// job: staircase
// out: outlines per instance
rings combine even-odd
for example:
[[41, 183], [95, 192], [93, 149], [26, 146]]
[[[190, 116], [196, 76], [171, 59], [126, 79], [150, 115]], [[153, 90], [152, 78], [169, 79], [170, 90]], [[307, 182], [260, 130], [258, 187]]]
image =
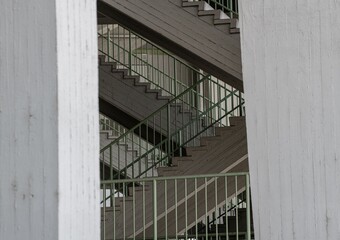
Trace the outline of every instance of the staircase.
[[[100, 155], [100, 161], [102, 164], [101, 179], [108, 179], [112, 178], [111, 172], [116, 175], [116, 170], [122, 168], [119, 166], [125, 166], [131, 164], [135, 158], [140, 156], [142, 152], [149, 148], [150, 148], [150, 144], [141, 139], [136, 135], [133, 136], [129, 135], [122, 141], [118, 142], [111, 150], [112, 151], [107, 151]], [[100, 135], [100, 148], [102, 149], [109, 145], [126, 132], [129, 131], [111, 119], [110, 119], [103, 115], [101, 115], [100, 124], [101, 128]], [[153, 164], [149, 159], [145, 157], [138, 164], [140, 165], [135, 169], [129, 169], [126, 173], [126, 178], [131, 178], [138, 175], [138, 169], [142, 171], [149, 168]], [[155, 166], [147, 171], [146, 177], [153, 176], [158, 176]], [[160, 155], [161, 153], [157, 151], [157, 155]], [[111, 170], [110, 168], [106, 166], [111, 166]]]
[[[216, 0], [215, 9], [211, 6], [204, 0], [193, 1], [187, 0], [182, 0], [182, 6], [189, 12], [193, 14], [197, 14], [203, 21], [211, 22], [220, 30], [229, 34], [234, 34], [230, 35], [238, 39], [239, 39], [240, 28], [238, 28], [238, 19], [233, 17], [234, 15], [238, 15], [237, 13], [229, 10], [224, 10], [228, 13], [223, 12], [222, 2], [219, 6]], [[217, 8], [220, 6], [221, 10]], [[228, 16], [228, 14], [232, 16]]]
[[248, 172], [247, 155], [246, 130], [244, 117], [232, 117], [230, 120], [230, 127], [220, 127], [215, 129], [215, 136], [200, 137], [200, 146], [186, 148], [188, 156], [178, 157], [174, 157], [172, 161], [173, 166], [161, 167], [157, 169], [159, 176], [178, 176], [208, 174], [224, 172], [234, 172], [237, 165], [244, 163], [246, 163], [246, 167], [241, 169], [241, 172]]
[[[159, 176], [170, 177], [192, 175], [199, 175], [213, 173], [248, 172], [246, 133], [244, 117], [239, 118], [231, 118], [231, 126], [216, 129], [216, 136], [201, 138], [201, 146], [188, 149], [188, 157], [174, 157], [173, 166], [169, 167], [161, 167], [157, 169]], [[114, 234], [117, 239], [131, 237], [135, 232], [137, 238], [141, 237], [141, 230], [146, 238], [151, 237], [153, 224], [153, 212], [145, 209], [152, 208], [153, 200], [152, 196], [148, 192], [152, 187], [149, 183], [141, 186], [130, 187], [123, 193], [124, 197], [115, 198], [115, 212], [114, 221], [107, 216], [105, 221], [118, 223]], [[175, 236], [180, 232], [187, 231], [197, 220], [194, 213], [195, 209], [190, 209], [184, 204], [180, 204], [175, 208], [185, 208], [184, 212], [175, 214], [174, 205], [186, 197], [186, 202], [194, 201], [194, 196], [187, 197], [197, 189], [202, 188], [205, 183], [201, 181], [195, 183], [190, 181], [186, 183], [186, 193], [180, 192], [184, 189], [176, 189], [174, 184], [168, 186], [166, 190], [167, 194], [176, 192], [178, 198], [176, 202], [169, 195], [165, 195], [164, 182], [158, 183], [157, 192], [158, 210], [158, 229], [163, 237], [165, 233], [165, 221], [164, 216], [165, 212], [169, 216], [167, 220], [167, 234]], [[228, 188], [234, 193], [244, 190], [245, 183], [245, 179], [239, 179], [236, 183], [234, 179], [230, 179], [228, 183]], [[215, 186], [209, 187], [209, 196], [213, 196], [224, 191], [225, 184], [222, 180], [217, 182]], [[226, 198], [224, 193], [216, 198], [215, 204], [210, 204], [207, 210], [209, 213], [217, 206], [224, 205]], [[204, 202], [196, 206], [198, 218], [200, 218], [206, 213], [198, 209], [204, 209]], [[107, 228], [105, 236], [109, 239], [113, 237], [113, 228]], [[182, 213], [186, 212], [187, 216], [186, 223], [183, 222], [184, 217]], [[180, 226], [187, 226], [183, 229], [174, 227], [176, 224]], [[108, 215], [112, 214], [113, 209], [108, 209]], [[173, 210], [165, 211], [165, 208]], [[217, 193], [214, 187], [218, 188]], [[134, 222], [134, 226], [130, 225]]]
[[[132, 0], [128, 1], [114, 0], [98, 0], [98, 12], [103, 16], [110, 18], [168, 50], [194, 65], [215, 76], [241, 91], [243, 89], [240, 44], [239, 38], [234, 35], [238, 33], [236, 20], [226, 20], [227, 16], [209, 8], [206, 4], [199, 3], [198, 7], [205, 5], [198, 12], [194, 4], [190, 8], [191, 3], [187, 3], [180, 0], [158, 1], [160, 0]], [[228, 31], [217, 25], [224, 25]]]
[[[167, 1], [151, 0], [98, 0], [98, 10], [102, 23], [111, 23], [99, 26], [98, 38], [101, 42], [99, 48], [100, 104], [102, 113], [122, 124], [129, 129], [117, 135], [111, 129], [102, 129], [100, 158], [102, 174], [101, 188], [102, 192], [102, 239], [251, 239], [251, 228], [250, 201], [246, 131], [242, 95], [235, 87], [242, 91], [242, 84], [237, 6], [233, 5], [236, 0], [171, 0]], [[195, 66], [214, 74], [232, 87], [184, 62], [159, 46], [172, 51]], [[153, 40], [155, 44], [137, 34], [138, 33]], [[239, 197], [242, 193], [246, 196], [240, 203]]]
[[[117, 64], [114, 62], [106, 62], [104, 54], [99, 56], [99, 93], [100, 99], [123, 111], [128, 115], [139, 122], [169, 102], [170, 97], [166, 96], [163, 96], [161, 90], [157, 89], [151, 89], [151, 84], [146, 82], [141, 82], [139, 76], [133, 76], [129, 74], [127, 69], [117, 69]], [[104, 112], [107, 116], [113, 111], [109, 109]], [[119, 123], [123, 125], [127, 123], [123, 121]]]

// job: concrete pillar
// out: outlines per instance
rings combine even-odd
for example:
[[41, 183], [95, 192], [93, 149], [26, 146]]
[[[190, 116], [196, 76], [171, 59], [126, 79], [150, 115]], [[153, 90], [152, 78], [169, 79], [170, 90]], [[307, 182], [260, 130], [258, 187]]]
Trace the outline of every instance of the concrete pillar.
[[250, 171], [256, 239], [266, 240], [323, 239], [340, 239], [340, 90], [340, 0], [287, 0], [265, 0], [259, 1], [241, 0], [241, 32], [243, 71], [245, 90]]
[[99, 174], [98, 155], [99, 151], [97, 44], [96, 33], [96, 0], [90, 0], [50, 0], [7, 1], [3, 0], [0, 3], [0, 239], [8, 240], [87, 239], [92, 240], [99, 239], [100, 234], [99, 185]]

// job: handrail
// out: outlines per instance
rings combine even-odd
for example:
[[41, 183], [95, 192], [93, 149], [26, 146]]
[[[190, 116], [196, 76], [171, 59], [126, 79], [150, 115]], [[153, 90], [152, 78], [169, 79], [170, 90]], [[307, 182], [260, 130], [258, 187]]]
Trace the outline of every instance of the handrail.
[[[145, 153], [143, 155], [136, 159], [131, 163], [124, 168], [120, 170], [121, 173], [125, 172], [126, 174], [127, 169], [131, 167], [135, 164], [142, 158], [146, 156], [154, 150], [152, 148]], [[172, 152], [176, 151], [180, 148], [182, 147], [188, 142], [195, 138], [199, 135], [204, 131], [207, 129], [203, 129], [194, 136], [189, 139], [185, 142], [178, 146], [176, 147], [178, 148], [173, 149]], [[173, 133], [170, 137], [170, 138], [165, 139], [161, 142], [154, 146], [154, 148], [158, 148], [163, 145], [168, 141], [170, 141], [171, 138], [177, 134], [178, 133]], [[218, 119], [215, 120], [215, 123], [216, 122], [228, 115], [240, 106], [237, 106], [235, 107], [223, 116], [222, 116]], [[145, 174], [148, 171], [154, 167], [150, 165], [148, 169], [146, 169], [137, 176], [134, 177], [137, 178], [138, 178]], [[165, 157], [158, 160], [154, 165], [156, 165], [164, 161], [168, 156], [165, 156]], [[181, 130], [185, 129], [191, 123], [187, 123], [186, 125], [181, 128]], [[220, 102], [218, 102], [213, 106], [209, 108], [211, 109], [215, 106], [217, 106]], [[221, 102], [224, 101], [224, 100], [229, 97], [227, 95], [225, 98], [221, 100]], [[206, 113], [202, 113], [198, 118], [203, 116]], [[115, 177], [118, 175], [116, 174], [114, 177]]]
[[[101, 50], [99, 47], [99, 52], [118, 62], [127, 68], [132, 72], [142, 77], [155, 86], [169, 94], [173, 95], [172, 90], [169, 90], [161, 85], [155, 81], [144, 75], [146, 73], [141, 73], [137, 70], [132, 69], [132, 58], [138, 60], [138, 63], [142, 63], [153, 71], [157, 71], [157, 80], [161, 76], [165, 76], [169, 80], [174, 81], [174, 83], [169, 82], [170, 86], [169, 87], [174, 90], [174, 95], [175, 97], [178, 86], [185, 88], [189, 87], [183, 82], [179, 81], [176, 75], [177, 72], [183, 70], [178, 70], [175, 68], [184, 68], [192, 73], [202, 77], [206, 75], [196, 69], [175, 56], [171, 53], [161, 48], [157, 45], [153, 43], [134, 32], [118, 24], [114, 24], [123, 30], [123, 32], [128, 31], [129, 43], [127, 47], [125, 43], [120, 45], [119, 42], [119, 34], [116, 38], [118, 42], [117, 44], [113, 39], [110, 38], [110, 29], [107, 25], [108, 31], [106, 36], [98, 31], [98, 36], [107, 41], [107, 48], [104, 52], [104, 45]], [[155, 48], [157, 52], [162, 52], [167, 58], [157, 59], [154, 60], [152, 55], [152, 64], [138, 56], [132, 48], [131, 38], [133, 38], [132, 36], [152, 47], [152, 49]], [[222, 88], [225, 88], [229, 85], [219, 80], [215, 80], [210, 76], [210, 80], [217, 84]], [[118, 50], [118, 54], [116, 53], [117, 56], [115, 58], [115, 46]], [[166, 71], [170, 71], [171, 75], [167, 74]], [[167, 59], [168, 63], [164, 66], [166, 59]], [[163, 64], [162, 66], [159, 66], [159, 62]], [[119, 51], [123, 52], [122, 57]], [[110, 48], [110, 44], [113, 44], [112, 48]], [[153, 78], [155, 74], [151, 74]], [[229, 88], [225, 90], [230, 91]], [[102, 46], [104, 43], [102, 40]], [[154, 53], [154, 50], [151, 51]]]
[[[106, 199], [108, 193], [111, 197], [111, 201], [103, 201], [102, 210], [102, 215], [105, 220], [102, 221], [104, 232], [104, 238], [117, 239], [130, 239], [135, 238], [146, 239], [150, 238], [157, 239], [161, 239], [180, 238], [189, 239], [188, 236], [197, 239], [201, 236], [206, 240], [210, 236], [216, 236], [216, 240], [220, 237], [244, 234], [244, 239], [251, 240], [251, 232], [250, 185], [248, 172], [234, 173], [201, 174], [182, 176], [153, 177], [149, 178], [133, 179], [123, 179], [107, 180], [101, 181], [100, 186], [103, 195], [103, 199]], [[204, 232], [199, 231], [198, 221], [207, 217], [213, 212], [217, 212], [219, 208], [229, 203], [231, 199], [236, 199], [239, 193], [246, 191], [245, 215], [246, 219], [244, 225], [240, 225], [237, 216], [233, 219], [229, 219], [229, 223], [235, 223], [233, 229], [226, 228], [224, 231], [220, 231], [216, 225], [215, 231], [206, 223]], [[110, 194], [118, 188], [124, 189], [121, 196], [114, 196]], [[209, 196], [214, 196], [212, 200]], [[117, 215], [117, 210], [121, 211]], [[128, 202], [133, 204], [125, 204]], [[108, 210], [113, 214], [109, 214]]]
[[137, 129], [143, 125], [148, 120], [153, 118], [153, 116], [154, 116], [163, 110], [165, 110], [168, 106], [169, 105], [176, 102], [179, 99], [187, 93], [192, 90], [201, 83], [209, 77], [211, 75], [207, 75], [209, 76], [206, 76], [200, 80], [180, 94], [175, 98], [171, 100], [170, 101], [170, 102], [165, 105], [161, 107], [157, 110], [151, 114], [142, 121], [122, 135], [108, 145], [102, 149], [100, 151], [101, 154], [103, 152], [111, 146], [119, 142], [119, 140], [123, 139], [127, 134], [132, 133]]
[[[124, 169], [126, 177], [133, 172], [132, 177], [139, 175], [135, 171], [143, 172], [144, 168], [150, 170], [149, 164], [153, 167], [157, 164], [168, 164], [172, 156], [177, 155], [182, 156], [183, 146], [190, 141], [190, 146], [196, 143], [199, 135], [209, 128], [204, 123], [213, 124], [218, 123], [219, 125], [227, 123], [226, 118], [222, 120], [225, 116], [230, 115], [239, 107], [239, 114], [242, 115], [242, 107], [243, 101], [241, 93], [219, 80], [215, 79], [209, 75], [204, 74], [183, 62], [161, 48], [131, 31], [124, 28], [117, 24], [118, 27], [114, 29], [118, 34], [112, 41], [109, 27], [108, 29], [107, 36], [97, 33], [104, 41], [108, 40], [107, 49], [99, 49], [99, 51], [128, 69], [130, 73], [133, 72], [142, 77], [153, 86], [164, 91], [172, 97], [169, 102], [145, 118], [139, 123], [131, 129], [114, 140], [100, 151], [103, 166], [110, 166], [110, 174], [112, 178], [113, 163], [121, 174]], [[132, 36], [142, 40], [135, 47], [142, 52], [145, 50], [154, 52], [154, 50], [162, 53], [174, 63], [170, 72], [164, 71], [164, 55], [161, 61], [157, 60], [155, 65], [152, 65], [151, 57], [143, 58], [137, 55], [131, 46], [131, 40]], [[187, 77], [181, 73], [178, 76], [176, 67], [184, 67], [190, 70], [190, 74], [186, 72]], [[196, 82], [187, 86], [186, 83], [179, 81], [179, 77], [187, 78], [190, 75], [188, 80]], [[197, 118], [193, 122], [183, 113], [184, 109]], [[147, 79], [149, 75], [145, 76], [144, 67], [151, 68], [151, 79]], [[165, 80], [176, 81], [169, 86], [163, 87], [162, 82]], [[139, 65], [132, 65], [132, 59], [137, 59], [138, 64], [143, 67], [141, 72], [137, 69]], [[178, 132], [189, 126], [194, 130], [188, 129], [182, 134], [185, 139], [184, 141]], [[123, 29], [123, 33], [129, 33], [123, 37], [123, 42], [120, 37], [119, 32]], [[160, 81], [156, 81], [158, 74], [162, 74], [165, 78]], [[129, 45], [127, 49], [125, 43], [127, 40], [125, 36], [129, 36]], [[145, 48], [138, 46], [146, 43], [151, 45]], [[137, 161], [139, 169], [133, 166]], [[129, 148], [136, 153], [129, 152]], [[155, 171], [152, 168], [152, 177]], [[225, 100], [219, 107], [217, 105]], [[125, 168], [132, 165], [131, 169]], [[177, 120], [180, 116], [183, 120]], [[204, 79], [209, 81], [203, 83]], [[237, 107], [233, 106], [238, 102]], [[175, 64], [180, 62], [180, 66]], [[232, 111], [228, 111], [231, 107]], [[203, 134], [211, 134], [207, 132]], [[176, 140], [173, 136], [177, 136]], [[138, 158], [135, 154], [139, 154]], [[125, 151], [123, 145], [125, 145]]]
[[190, 175], [173, 176], [159, 177], [142, 178], [136, 179], [138, 178], [132, 179], [122, 179], [104, 180], [100, 181], [100, 185], [106, 184], [110, 184], [129, 183], [136, 183], [136, 182], [140, 183], [145, 182], [149, 182], [155, 180], [159, 181], [170, 180], [175, 180], [194, 179], [198, 177], [201, 178], [207, 178], [228, 177], [249, 176], [249, 172], [230, 172], [228, 173], [218, 173], [210, 174]]

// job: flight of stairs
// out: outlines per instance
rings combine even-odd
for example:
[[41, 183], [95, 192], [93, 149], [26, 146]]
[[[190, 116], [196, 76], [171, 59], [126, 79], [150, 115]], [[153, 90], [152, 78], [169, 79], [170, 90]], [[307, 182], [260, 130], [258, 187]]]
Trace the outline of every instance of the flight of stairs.
[[[201, 139], [201, 146], [197, 147], [188, 148], [188, 157], [174, 158], [174, 166], [158, 168], [158, 175], [167, 176], [189, 175], [230, 172], [248, 172], [248, 163], [246, 133], [244, 117], [230, 119], [231, 125], [230, 127], [216, 129], [216, 136], [212, 137], [206, 137]], [[115, 224], [115, 235], [117, 239], [125, 237], [131, 237], [134, 231], [139, 237], [143, 234], [143, 227], [142, 223], [144, 218], [145, 224], [145, 233], [147, 237], [152, 237], [153, 217], [152, 185], [148, 183], [144, 187], [144, 197], [143, 195], [143, 186], [136, 186], [133, 193], [131, 186], [128, 196], [115, 198], [115, 211], [111, 208], [107, 208], [102, 219], [106, 221], [107, 226], [105, 231], [107, 239], [111, 239], [113, 232], [112, 224]], [[183, 232], [185, 228], [184, 218], [185, 208], [183, 201], [185, 197], [183, 187], [177, 188], [177, 209], [178, 213], [177, 217], [173, 206], [175, 205], [174, 196], [175, 186], [169, 182], [167, 190], [167, 208], [170, 209], [167, 213], [167, 230], [170, 235], [174, 235], [179, 232]], [[164, 234], [165, 228], [165, 220], [164, 216], [165, 210], [165, 194], [164, 183], [157, 183], [158, 223], [159, 234]], [[193, 182], [188, 182], [187, 187], [187, 193], [193, 193], [195, 189], [198, 189], [197, 195], [199, 200], [197, 213], [199, 218], [204, 217], [204, 192], [201, 187], [205, 184], [199, 180], [196, 188]], [[214, 196], [216, 191], [219, 193], [217, 201], [219, 206], [223, 205], [225, 201], [225, 186], [223, 181], [217, 180], [218, 189], [215, 189], [214, 184], [209, 183], [207, 189], [209, 196]], [[192, 227], [195, 223], [194, 204], [194, 198], [192, 195], [187, 198], [187, 229]], [[235, 180], [231, 179], [228, 183], [228, 198], [235, 194]], [[238, 193], [244, 190], [245, 180], [238, 180], [236, 185]], [[215, 205], [211, 201], [207, 205], [210, 212], [214, 210]], [[135, 231], [132, 229], [133, 213], [135, 213]], [[176, 220], [179, 226], [176, 233], [175, 224]], [[145, 207], [143, 216], [143, 206]], [[125, 225], [125, 235], [123, 231]]]
[[[131, 141], [123, 141], [118, 144], [112, 145], [112, 151], [106, 151], [100, 155], [100, 159], [101, 163], [104, 163], [107, 167], [110, 166], [110, 157], [112, 157], [112, 166], [114, 171], [124, 168], [125, 165], [131, 164], [136, 157], [140, 156], [139, 147], [134, 147]], [[152, 160], [146, 156], [139, 161], [134, 168], [129, 168], [126, 173], [127, 174], [123, 177], [132, 178], [135, 176], [138, 176], [140, 170], [144, 172], [148, 168], [153, 164]], [[113, 135], [111, 130], [107, 130], [103, 131], [100, 131], [100, 149], [102, 149], [118, 138], [118, 136]], [[153, 177], [158, 175], [156, 167], [154, 167], [145, 173], [144, 177]]]
[[[101, 55], [99, 57], [99, 94], [100, 98], [124, 112], [138, 122], [142, 121], [165, 105], [169, 103], [171, 97], [163, 95], [162, 90], [158, 89], [152, 89], [150, 83], [145, 82], [141, 82], [139, 76], [130, 76], [127, 69], [118, 69], [115, 62], [105, 62], [105, 56]], [[188, 136], [193, 133], [201, 131], [207, 123], [202, 118], [198, 117], [198, 113], [194, 108], [189, 108], [188, 104], [182, 103], [170, 103], [170, 123], [167, 123], [167, 109], [163, 109], [162, 114], [156, 114], [152, 120], [148, 122], [149, 126], [159, 133], [168, 133], [168, 126], [170, 125], [170, 132], [172, 133], [189, 123], [192, 123], [182, 131], [183, 136]], [[132, 128], [129, 126], [125, 126], [126, 121], [120, 122], [112, 116], [111, 118], [127, 128]], [[212, 133], [213, 129], [209, 129], [206, 133], [209, 137]]]
[[[235, 34], [240, 33], [240, 29], [238, 27], [238, 19], [234, 18], [231, 18], [221, 10], [217, 9], [213, 9], [205, 0], [198, 1], [182, 0], [182, 6], [185, 8], [195, 8], [194, 12], [195, 11], [197, 11], [197, 15], [201, 17], [207, 16], [211, 16], [209, 18], [210, 20], [212, 16], [212, 21], [214, 25], [221, 29], [225, 28], [226, 31], [231, 34]], [[218, 27], [222, 25], [222, 28]]]
[[[223, 15], [213, 11], [209, 12], [201, 11], [202, 16], [198, 16], [198, 6], [182, 6], [189, 3], [186, 3], [181, 0], [169, 0], [165, 1], [155, 0], [133, 0], [127, 1], [105, 0], [99, 0], [97, 6], [98, 12], [103, 15], [114, 20], [146, 38], [165, 49], [175, 54], [186, 61], [225, 82], [243, 92], [241, 51], [239, 34], [230, 34], [238, 32], [236, 20], [229, 20]], [[216, 14], [216, 20], [214, 25], [213, 19]]]

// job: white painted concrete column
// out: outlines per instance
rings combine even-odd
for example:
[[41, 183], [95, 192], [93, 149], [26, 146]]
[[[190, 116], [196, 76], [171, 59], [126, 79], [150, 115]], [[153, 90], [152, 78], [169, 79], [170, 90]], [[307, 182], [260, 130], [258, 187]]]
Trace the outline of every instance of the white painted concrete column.
[[90, 0], [56, 0], [52, 1], [40, 0], [16, 1], [0, 0], [0, 239], [7, 240], [49, 240], [57, 239], [92, 240], [99, 239], [100, 233], [99, 184], [99, 174], [98, 155], [99, 151], [98, 100], [97, 46], [96, 31], [96, 0]]
[[249, 156], [256, 238], [260, 240], [289, 240], [300, 239], [331, 240], [340, 239], [340, 36], [340, 0], [291, 0], [287, 1], [277, 0], [241, 0], [241, 27], [243, 72], [245, 87]]

